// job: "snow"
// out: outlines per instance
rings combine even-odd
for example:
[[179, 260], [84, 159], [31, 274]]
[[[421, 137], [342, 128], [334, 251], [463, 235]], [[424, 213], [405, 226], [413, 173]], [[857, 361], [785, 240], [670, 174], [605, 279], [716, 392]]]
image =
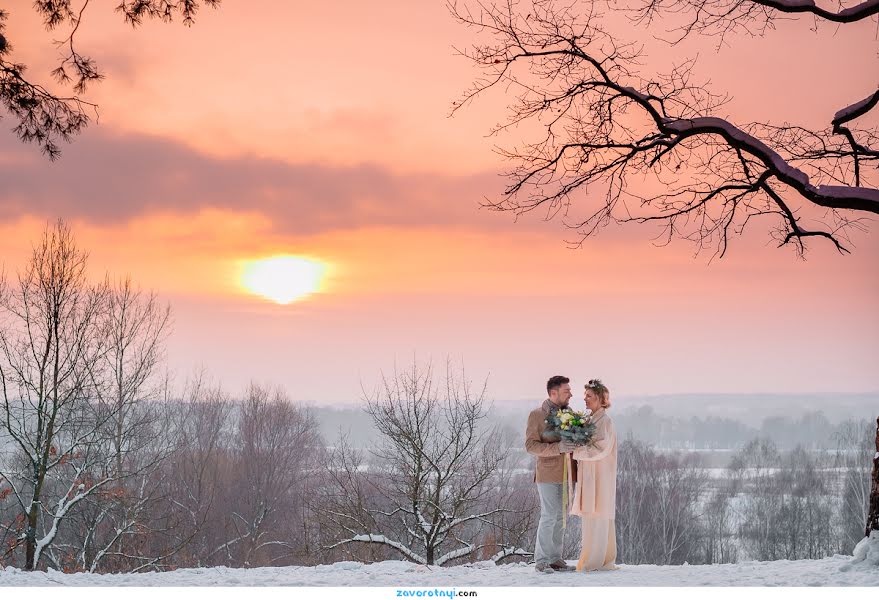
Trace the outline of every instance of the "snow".
[[853, 557], [850, 563], [842, 568], [845, 571], [857, 568], [875, 570], [879, 571], [879, 530], [871, 531], [870, 537], [864, 537], [855, 547], [853, 551]]
[[852, 6], [839, 11], [838, 16], [847, 16], [851, 14], [855, 14], [861, 12], [865, 13], [870, 10], [877, 5], [879, 5], [879, 0], [865, 0], [865, 1], [857, 5]]
[[[664, 127], [679, 134], [685, 134], [693, 129], [703, 129], [720, 133], [744, 145], [746, 150], [759, 158], [779, 175], [800, 184], [804, 189], [828, 198], [865, 201], [869, 203], [879, 202], [879, 189], [851, 186], [835, 186], [823, 185], [815, 186], [810, 183], [808, 175], [799, 169], [789, 164], [775, 151], [758, 139], [739, 129], [727, 121], [714, 117], [698, 117], [690, 119], [665, 119]], [[843, 109], [843, 113], [850, 109]]]
[[857, 557], [838, 555], [820, 560], [777, 561], [765, 562], [752, 561], [735, 564], [667, 566], [643, 565], [620, 565], [620, 570], [588, 573], [536, 573], [532, 565], [520, 563], [497, 565], [490, 561], [454, 567], [430, 567], [403, 561], [388, 561], [366, 564], [349, 561], [311, 567], [269, 567], [242, 569], [220, 567], [181, 569], [159, 573], [117, 574], [63, 573], [56, 571], [26, 572], [10, 566], [0, 571], [0, 586], [321, 586], [390, 587], [455, 586], [468, 587], [600, 586], [879, 586], [879, 569], [868, 562], [879, 556], [879, 536], [857, 547], [865, 559], [857, 562]]
[[646, 103], [649, 103], [651, 97], [631, 87], [621, 87], [622, 90], [637, 98]]
[[349, 540], [354, 541], [384, 544], [394, 548], [410, 558], [417, 563], [422, 563], [426, 562], [425, 558], [413, 552], [408, 548], [402, 544], [396, 541], [390, 539], [385, 536], [378, 534], [363, 534], [354, 536]]
[[668, 129], [682, 134], [697, 128], [722, 132], [729, 138], [747, 146], [752, 153], [759, 156], [768, 166], [772, 166], [776, 171], [799, 183], [804, 186], [809, 186], [809, 178], [804, 172], [790, 165], [776, 152], [760, 140], [743, 131], [727, 121], [716, 117], [697, 117], [692, 119], [667, 119], [664, 124]]
[[842, 9], [835, 13], [832, 9], [818, 9], [815, 0], [775, 0], [769, 5], [786, 12], [785, 7], [793, 10], [805, 8], [814, 8], [818, 11], [810, 11], [822, 16], [835, 14], [839, 17], [844, 18], [853, 15], [865, 15], [875, 6], [879, 4], [879, 0], [865, 0], [859, 4], [846, 8]]
[[836, 186], [820, 185], [816, 187], [808, 184], [806, 187], [826, 197], [841, 198], [846, 199], [853, 198], [864, 199], [871, 202], [879, 202], [879, 189], [850, 186]]
[[850, 120], [852, 116], [860, 111], [875, 100], [876, 93], [875, 93], [835, 113], [832, 123], [841, 123]]

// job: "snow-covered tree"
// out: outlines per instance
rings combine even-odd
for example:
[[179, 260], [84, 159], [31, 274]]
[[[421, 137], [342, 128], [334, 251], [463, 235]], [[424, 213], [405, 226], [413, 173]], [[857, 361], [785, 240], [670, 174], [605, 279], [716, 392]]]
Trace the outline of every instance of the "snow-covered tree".
[[[667, 37], [666, 24], [653, 22], [666, 15], [681, 25], [671, 44], [692, 36], [718, 36], [728, 46], [734, 31], [763, 35], [775, 20], [800, 12], [809, 15], [802, 34], [809, 35], [810, 23], [838, 27], [842, 36], [848, 24], [874, 19], [879, 12], [879, 0], [846, 1], [825, 10], [812, 1], [788, 0], [545, 0], [449, 1], [449, 8], [456, 19], [485, 38], [461, 53], [485, 73], [453, 106], [453, 113], [494, 88], [512, 95], [509, 117], [492, 130], [493, 134], [517, 128], [533, 136], [521, 144], [500, 149], [501, 155], [513, 163], [504, 197], [487, 206], [520, 214], [538, 209], [550, 219], [561, 213], [582, 241], [610, 223], [655, 223], [662, 226], [667, 241], [677, 237], [692, 240], [699, 250], [712, 247], [722, 257], [731, 239], [749, 226], [766, 225], [779, 246], [791, 245], [801, 257], [809, 239], [828, 239], [839, 252], [847, 252], [847, 233], [864, 228], [867, 218], [879, 213], [879, 128], [868, 126], [879, 100], [874, 74], [853, 72], [864, 90], [846, 106], [830, 107], [824, 129], [774, 122], [740, 122], [721, 111], [729, 98], [725, 92], [713, 90], [704, 74], [699, 80], [691, 57], [664, 73], [642, 73], [643, 48], [632, 35], [657, 33]], [[632, 29], [610, 31], [604, 13], [630, 14]]]
[[[514, 511], [504, 503], [497, 476], [508, 452], [497, 429], [487, 422], [487, 405], [484, 388], [475, 394], [462, 372], [458, 378], [447, 363], [445, 382], [438, 384], [434, 379], [432, 366], [421, 367], [414, 362], [410, 369], [383, 376], [377, 390], [366, 398], [366, 409], [381, 437], [381, 442], [371, 450], [372, 458], [365, 474], [343, 445], [338, 448], [329, 475], [336, 484], [321, 501], [320, 512], [328, 523], [334, 524], [343, 538], [329, 547], [334, 548], [355, 544], [373, 544], [392, 550], [407, 560], [422, 564], [441, 566], [476, 555], [489, 544], [498, 550], [490, 559], [498, 561], [510, 556], [530, 554], [516, 544], [506, 543], [499, 531], [503, 529], [500, 517]], [[528, 527], [529, 521], [515, 520], [512, 527]]]
[[0, 381], [3, 404], [0, 437], [15, 450], [10, 464], [0, 465], [3, 486], [8, 484], [18, 506], [20, 530], [12, 546], [25, 545], [24, 568], [35, 569], [44, 550], [53, 543], [65, 518], [75, 506], [116, 479], [111, 457], [100, 451], [117, 407], [101, 400], [99, 390], [102, 386], [100, 362], [108, 347], [101, 333], [101, 316], [107, 305], [108, 289], [107, 283], [92, 285], [86, 278], [86, 253], [77, 247], [69, 227], [60, 220], [55, 226], [47, 227], [28, 264], [18, 275], [15, 285], [4, 280], [0, 287]]
[[[104, 568], [109, 562], [113, 571], [133, 570], [155, 562], [157, 557], [141, 551], [146, 546], [139, 541], [149, 535], [155, 510], [163, 501], [158, 493], [159, 470], [163, 462], [174, 451], [175, 443], [168, 435], [166, 407], [162, 402], [168, 383], [160, 370], [164, 354], [164, 342], [170, 330], [170, 307], [160, 303], [155, 293], [139, 290], [127, 276], [111, 287], [106, 307], [101, 316], [101, 334], [107, 345], [98, 365], [105, 375], [105, 384], [96, 389], [102, 400], [114, 407], [100, 449], [111, 464], [115, 482], [111, 488], [90, 497], [78, 518], [79, 535], [68, 539], [69, 552], [77, 557], [77, 568], [93, 572]], [[61, 569], [62, 562], [53, 556]]]

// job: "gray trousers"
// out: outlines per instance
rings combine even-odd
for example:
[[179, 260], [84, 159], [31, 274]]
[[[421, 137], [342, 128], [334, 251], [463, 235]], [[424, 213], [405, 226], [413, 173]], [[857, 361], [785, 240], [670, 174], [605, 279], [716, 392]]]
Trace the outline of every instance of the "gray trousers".
[[563, 530], [562, 526], [563, 518], [562, 483], [538, 483], [537, 486], [540, 500], [541, 512], [537, 531], [534, 557], [536, 563], [551, 563], [562, 560]]

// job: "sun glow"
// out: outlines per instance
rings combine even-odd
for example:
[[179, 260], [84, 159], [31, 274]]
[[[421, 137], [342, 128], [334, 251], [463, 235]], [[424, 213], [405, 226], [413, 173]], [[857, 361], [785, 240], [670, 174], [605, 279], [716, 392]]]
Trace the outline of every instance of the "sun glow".
[[320, 290], [327, 265], [317, 260], [296, 256], [283, 255], [245, 262], [240, 280], [243, 287], [250, 292], [268, 299], [279, 304], [287, 304], [302, 299]]

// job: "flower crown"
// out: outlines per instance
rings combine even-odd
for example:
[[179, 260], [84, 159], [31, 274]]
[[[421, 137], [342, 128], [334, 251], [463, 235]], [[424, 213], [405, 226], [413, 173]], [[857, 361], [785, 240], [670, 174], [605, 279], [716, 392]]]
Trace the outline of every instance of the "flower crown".
[[593, 389], [600, 389], [604, 387], [604, 386], [600, 379], [590, 379], [584, 388]]

